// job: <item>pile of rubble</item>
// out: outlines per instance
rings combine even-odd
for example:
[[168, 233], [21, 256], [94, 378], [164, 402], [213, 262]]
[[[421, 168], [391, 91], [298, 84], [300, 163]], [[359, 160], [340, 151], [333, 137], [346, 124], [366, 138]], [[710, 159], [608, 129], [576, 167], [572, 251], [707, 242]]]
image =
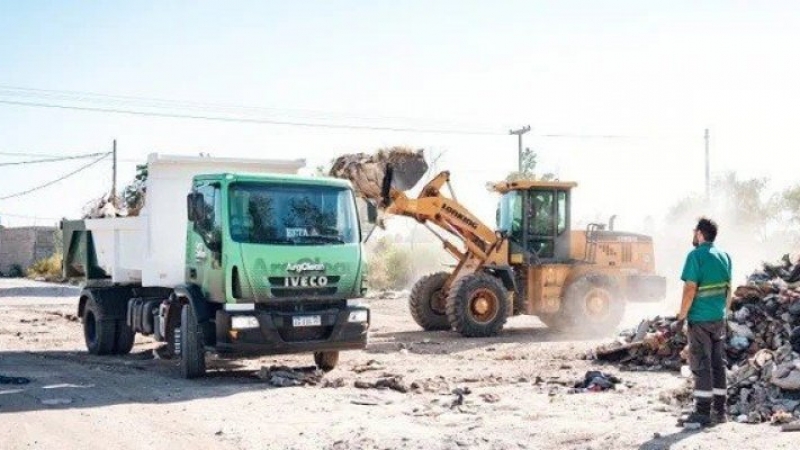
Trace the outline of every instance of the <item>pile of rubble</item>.
[[679, 371], [684, 363], [681, 353], [688, 343], [687, 336], [676, 327], [677, 317], [655, 317], [657, 318], [642, 321], [636, 329], [623, 331], [617, 340], [609, 344], [598, 347], [587, 355], [588, 359], [593, 359], [615, 363], [628, 370], [645, 370], [649, 371], [668, 370]]
[[[758, 423], [765, 422], [782, 423], [800, 418], [800, 263], [794, 262], [787, 254], [778, 265], [765, 264], [763, 269], [749, 276], [746, 284], [735, 289], [727, 319], [728, 407], [729, 414], [739, 422]], [[598, 347], [587, 355], [591, 359], [615, 363], [628, 370], [680, 370], [685, 365], [688, 348], [686, 335], [675, 326], [677, 319], [673, 317], [658, 317], [643, 321], [636, 329], [623, 332], [617, 341]]]
[[729, 413], [740, 421], [754, 423], [769, 421], [778, 423], [800, 415], [800, 264], [793, 263], [787, 254], [779, 265], [764, 265], [764, 269], [749, 276], [747, 284], [738, 288], [735, 292], [728, 318], [728, 342], [727, 349], [729, 366]]

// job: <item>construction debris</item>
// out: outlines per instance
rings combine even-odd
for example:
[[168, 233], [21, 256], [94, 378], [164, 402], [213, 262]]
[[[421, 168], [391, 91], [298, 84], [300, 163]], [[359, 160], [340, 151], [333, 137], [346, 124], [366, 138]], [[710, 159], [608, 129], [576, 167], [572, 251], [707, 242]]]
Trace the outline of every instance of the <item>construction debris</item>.
[[762, 270], [754, 273], [748, 278], [747, 284], [736, 289], [728, 318], [728, 338], [727, 355], [730, 366], [729, 377], [729, 413], [738, 416], [747, 416], [747, 422], [754, 423], [766, 422], [785, 423], [800, 416], [800, 341], [800, 264], [793, 263], [787, 254], [778, 265], [765, 264]]
[[628, 370], [668, 370], [679, 371], [683, 363], [681, 352], [689, 342], [686, 336], [680, 329], [675, 329], [678, 322], [676, 317], [657, 317], [650, 320], [644, 320], [635, 329], [623, 331], [617, 341], [599, 347], [586, 355], [590, 359], [616, 363]]
[[[800, 263], [792, 262], [787, 254], [778, 265], [765, 264], [763, 269], [749, 276], [746, 284], [735, 289], [727, 319], [728, 413], [740, 422], [755, 423], [769, 422], [785, 423], [800, 417]], [[657, 317], [652, 320], [645, 320], [636, 329], [623, 332], [617, 341], [597, 348], [587, 355], [591, 359], [615, 363], [630, 370], [680, 370], [686, 355], [687, 337], [680, 331], [675, 317]], [[691, 401], [683, 395], [682, 402]]]
[[403, 191], [410, 189], [420, 180], [428, 168], [422, 150], [413, 150], [402, 147], [393, 147], [388, 149], [383, 149], [373, 154], [359, 153], [342, 155], [335, 159], [329, 172], [330, 176], [350, 180], [358, 195], [367, 199], [380, 200], [384, 179], [388, 172], [392, 173], [392, 188]]

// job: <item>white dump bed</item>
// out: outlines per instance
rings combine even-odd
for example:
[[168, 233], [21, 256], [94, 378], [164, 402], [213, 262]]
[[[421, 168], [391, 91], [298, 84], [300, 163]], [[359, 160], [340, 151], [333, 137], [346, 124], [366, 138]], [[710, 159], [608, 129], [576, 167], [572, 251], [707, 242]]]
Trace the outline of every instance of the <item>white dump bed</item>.
[[92, 231], [98, 263], [112, 278], [115, 283], [140, 283], [144, 286], [162, 286], [169, 287], [184, 283], [185, 249], [187, 218], [186, 197], [190, 190], [192, 178], [196, 175], [225, 172], [295, 174], [305, 166], [305, 160], [263, 160], [183, 156], [152, 154], [148, 158], [148, 177], [146, 184], [145, 205], [138, 217], [106, 219], [86, 219], [86, 228]]

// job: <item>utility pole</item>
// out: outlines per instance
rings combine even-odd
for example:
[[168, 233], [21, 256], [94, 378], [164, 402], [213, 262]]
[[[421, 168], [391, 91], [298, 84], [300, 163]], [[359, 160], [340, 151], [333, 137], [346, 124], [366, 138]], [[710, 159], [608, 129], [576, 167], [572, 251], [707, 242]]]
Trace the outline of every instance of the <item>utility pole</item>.
[[509, 133], [511, 135], [518, 135], [518, 171], [522, 173], [522, 148], [523, 150], [522, 141], [522, 135], [530, 131], [531, 129], [529, 125], [528, 125], [516, 130], [510, 130]]
[[710, 162], [709, 149], [710, 137], [709, 130], [707, 127], [704, 134], [705, 144], [705, 182], [706, 200], [708, 201], [710, 198]]
[[113, 161], [112, 166], [112, 179], [111, 200], [114, 203], [116, 203], [117, 181], [117, 146], [115, 138], [113, 141], [112, 154]]

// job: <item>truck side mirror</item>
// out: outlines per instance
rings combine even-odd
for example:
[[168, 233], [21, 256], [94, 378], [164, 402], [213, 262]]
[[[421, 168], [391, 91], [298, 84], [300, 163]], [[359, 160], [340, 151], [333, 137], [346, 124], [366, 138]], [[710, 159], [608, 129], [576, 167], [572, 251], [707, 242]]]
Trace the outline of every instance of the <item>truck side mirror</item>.
[[[200, 221], [204, 218], [203, 209], [204, 211], [205, 202], [202, 194], [195, 192], [193, 192], [187, 195], [187, 217], [189, 221], [194, 222]], [[199, 225], [203, 225], [201, 222]]]
[[189, 193], [187, 196], [187, 218], [189, 222], [194, 222], [196, 219], [195, 209], [194, 204], [195, 206], [195, 200], [194, 198], [196, 194], [194, 193]]

